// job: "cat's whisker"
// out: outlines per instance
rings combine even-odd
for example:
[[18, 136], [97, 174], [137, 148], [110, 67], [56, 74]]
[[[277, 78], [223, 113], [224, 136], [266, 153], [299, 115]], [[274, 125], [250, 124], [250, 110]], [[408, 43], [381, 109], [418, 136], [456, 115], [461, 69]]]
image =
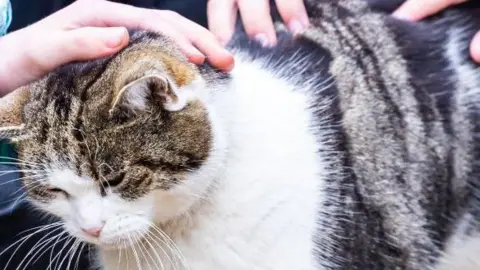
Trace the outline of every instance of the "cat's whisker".
[[177, 257], [181, 262], [183, 266], [188, 268], [188, 265], [181, 251], [172, 239], [162, 230], [155, 224], [151, 222], [150, 221], [150, 226], [158, 232], [169, 244], [167, 245], [171, 250]]
[[29, 172], [34, 173], [38, 172], [42, 172], [45, 170], [26, 170], [21, 169], [17, 170], [12, 170], [4, 171], [0, 171], [0, 176], [2, 176], [12, 173], [22, 173]]
[[75, 241], [75, 237], [71, 236], [70, 235], [67, 241], [66, 240], [62, 248], [49, 264], [49, 268], [46, 269], [51, 269], [51, 262], [52, 264], [55, 260], [56, 261], [54, 270], [61, 270], [61, 263], [59, 266], [60, 259], [61, 259], [60, 255], [62, 255], [62, 253], [69, 244], [73, 241]]
[[33, 189], [37, 187], [42, 185], [42, 179], [38, 179], [39, 181], [34, 182], [22, 185], [22, 186], [18, 189], [13, 193], [9, 195], [11, 196], [16, 195], [17, 193], [25, 190], [26, 189]]
[[141, 268], [141, 264], [137, 251], [133, 242], [129, 233], [127, 236], [128, 238], [129, 243], [130, 241], [131, 248], [133, 252], [134, 256], [138, 269], [139, 270], [143, 269]]
[[[17, 181], [21, 181], [22, 184], [19, 189], [20, 190], [27, 188], [29, 188], [35, 185], [39, 185], [45, 182], [46, 180], [45, 176], [39, 175], [34, 175], [36, 176], [32, 176], [24, 177], [12, 180], [10, 183]], [[23, 182], [27, 181], [27, 180], [32, 182], [26, 183]], [[1, 185], [6, 184], [8, 183], [2, 183]], [[16, 193], [12, 194], [13, 195]]]
[[[71, 269], [69, 268], [70, 264], [70, 260], [71, 256], [73, 250], [75, 250], [76, 246], [78, 240], [75, 238], [73, 238], [73, 242], [70, 246], [66, 252], [66, 253], [61, 260], [59, 264], [58, 270], [65, 269]], [[66, 267], [64, 268], [62, 268], [64, 262], [67, 263]]]
[[[163, 239], [156, 235], [151, 232], [151, 231], [147, 233], [145, 237], [150, 237], [150, 238], [161, 250], [165, 255], [165, 256], [169, 261], [169, 262], [172, 266], [176, 266], [177, 265], [176, 261], [172, 261], [172, 258], [168, 252], [163, 248], [162, 244], [166, 247], [174, 254], [171, 255], [175, 255], [176, 252], [164, 238], [163, 234], [159, 228], [154, 228], [155, 225], [150, 223], [149, 221], [142, 219], [144, 218], [138, 218], [139, 222], [142, 222], [152, 227], [152, 229], [156, 230], [163, 238]], [[173, 258], [173, 260], [178, 260], [178, 258]], [[159, 240], [162, 243], [158, 243]]]
[[150, 262], [146, 256], [147, 254], [153, 263], [154, 261], [154, 260], [149, 251], [144, 244], [136, 232], [135, 233], [134, 231], [132, 236], [135, 242], [139, 244], [140, 252], [140, 253], [143, 257], [144, 258], [146, 263], [147, 263], [148, 269], [153, 269], [150, 264]]
[[69, 260], [68, 258], [66, 269], [70, 269], [72, 264], [73, 259], [75, 258], [75, 254], [77, 250], [80, 243], [81, 242], [77, 239], [75, 239], [74, 244], [73, 242], [72, 246], [65, 257], [62, 261], [60, 265], [63, 265], [63, 260], [65, 260], [68, 256]]
[[123, 247], [124, 244], [122, 243], [118, 243], [122, 245], [120, 249], [119, 248], [119, 253], [117, 265], [117, 268], [118, 270], [121, 262]]
[[[32, 254], [30, 259], [26, 262], [23, 268], [25, 270], [36, 257], [39, 258], [47, 251], [48, 251], [48, 244], [65, 233], [63, 233], [49, 237], [51, 234], [55, 234], [61, 227], [50, 232], [40, 239], [30, 250], [25, 256], [17, 268], [17, 270], [21, 269], [20, 268], [23, 264], [26, 259], [29, 258], [30, 254], [37, 248], [37, 250]], [[41, 251], [44, 250], [43, 252]]]
[[194, 197], [198, 198], [205, 201], [208, 201], [208, 198], [205, 197], [197, 194], [187, 193], [184, 192], [183, 194]]
[[[179, 260], [184, 267], [188, 268], [188, 265], [182, 253], [178, 247], [170, 237], [157, 226], [153, 223], [145, 220], [143, 219], [138, 219], [142, 222], [146, 222], [153, 230], [159, 234], [159, 236], [152, 234], [151, 235], [163, 243], [166, 247], [170, 249], [170, 250], [174, 256], [174, 260]], [[159, 245], [159, 246], [166, 255], [172, 265], [177, 265], [172, 262], [170, 257], [168, 253]], [[158, 238], [161, 236], [163, 238]]]
[[0, 205], [5, 204], [7, 204], [13, 201], [14, 203], [12, 205], [12, 210], [14, 210], [15, 209], [17, 204], [21, 203], [23, 201], [27, 198], [27, 194], [23, 194], [19, 196], [20, 197], [9, 199], [10, 200], [5, 200], [1, 202], [0, 201]]
[[79, 266], [80, 260], [81, 255], [86, 244], [84, 242], [80, 241], [79, 240], [79, 245], [77, 257], [75, 261], [75, 265], [74, 270], [77, 270]]
[[9, 195], [13, 197], [14, 195], [15, 197], [18, 193], [22, 193], [16, 198], [13, 198], [7, 201], [1, 203], [8, 203], [12, 201], [16, 201], [13, 203], [13, 207], [14, 207], [19, 203], [26, 199], [27, 199], [28, 195], [26, 192], [26, 189], [23, 187], [21, 187], [17, 189], [17, 190], [10, 194]]
[[65, 232], [60, 233], [55, 239], [56, 239], [52, 246], [50, 248], [46, 248], [42, 253], [38, 255], [36, 260], [32, 262], [32, 265], [34, 265], [41, 257], [42, 256], [50, 250], [51, 251], [50, 254], [52, 254], [54, 250], [55, 245], [60, 241], [67, 239], [69, 237], [68, 233], [64, 231]]
[[28, 232], [35, 230], [39, 228], [41, 228], [45, 226], [56, 225], [60, 225], [64, 223], [61, 221], [56, 221], [58, 222], [54, 222], [47, 225], [42, 225], [38, 226], [28, 229], [24, 230], [17, 235], [18, 236], [19, 236]]
[[123, 239], [122, 242], [123, 247], [125, 251], [125, 255], [126, 259], [127, 269], [131, 269], [130, 268], [129, 264], [130, 262], [128, 254], [127, 244], [126, 241], [128, 240]]
[[53, 263], [54, 257], [55, 246], [61, 241], [68, 241], [66, 240], [73, 236], [71, 236], [67, 233], [68, 234], [64, 237], [63, 238], [59, 237], [57, 239], [53, 245], [52, 246], [49, 257], [49, 265], [47, 269], [51, 269], [51, 264]]
[[76, 130], [80, 132], [82, 136], [83, 140], [83, 146], [84, 144], [87, 149], [87, 153], [88, 151], [89, 156], [92, 156], [92, 153], [87, 143], [86, 142], [87, 138], [86, 133], [82, 130], [77, 128], [73, 128], [73, 130]]
[[[62, 248], [56, 254], [52, 259], [50, 256], [49, 264], [47, 268], [48, 269], [52, 269], [53, 264], [55, 261], [55, 269], [57, 269], [58, 261], [58, 259], [56, 262], [56, 260], [62, 253], [66, 246], [68, 246], [68, 245], [73, 238], [71, 235], [68, 235], [64, 238], [66, 239], [62, 239], [64, 242]], [[52, 249], [51, 253], [49, 254], [52, 256], [54, 250]], [[61, 241], [57, 241], [57, 243], [59, 242]]]
[[39, 165], [35, 165], [18, 162], [7, 161], [3, 162], [0, 162], [0, 165], [12, 165], [16, 167], [21, 167], [19, 166], [27, 167], [35, 169], [42, 169], [44, 168]]
[[[169, 261], [174, 267], [174, 269], [178, 269], [178, 265], [185, 267], [183, 268], [188, 268], [182, 254], [176, 245], [173, 241], [169, 241], [170, 238], [164, 233], [163, 232], [159, 235], [151, 235], [160, 241], [168, 248], [171, 253], [168, 253], [164, 251]], [[163, 252], [163, 248], [161, 248], [162, 250]]]
[[94, 133], [92, 135], [95, 141], [96, 146], [95, 153], [93, 158], [95, 159], [93, 160], [97, 160], [97, 156], [99, 151], [100, 151], [100, 145], [98, 139]]
[[[6, 248], [0, 253], [0, 257], [1, 256], [10, 249], [18, 243], [24, 241], [22, 242], [26, 241], [34, 235], [49, 229], [53, 227], [60, 226], [61, 226], [61, 222], [57, 222], [57, 223], [50, 224], [38, 226], [34, 228], [27, 230], [25, 231], [30, 231], [35, 230], [35, 231], [27, 235], [16, 241]], [[25, 233], [23, 232], [18, 235]]]
[[98, 167], [99, 171], [102, 167], [102, 166], [106, 166], [110, 169], [108, 170], [115, 171], [113, 169], [108, 163], [104, 162], [98, 165]]
[[38, 177], [41, 177], [38, 175], [28, 175], [30, 176], [25, 176], [18, 178], [13, 179], [5, 182], [0, 183], [0, 186], [3, 185], [11, 183], [18, 181], [21, 181], [27, 179]]
[[4, 159], [8, 160], [15, 161], [19, 162], [23, 164], [29, 164], [38, 166], [43, 167], [43, 165], [44, 164], [31, 161], [28, 161], [16, 158], [4, 156], [0, 157], [0, 159]]
[[63, 224], [60, 222], [56, 223], [42, 226], [40, 228], [16, 241], [1, 252], [0, 255], [1, 257], [6, 252], [16, 245], [19, 244], [10, 257], [10, 258], [4, 268], [6, 270], [11, 261], [22, 245], [32, 237], [37, 234], [47, 230], [51, 228], [54, 228], [58, 226], [60, 226]]
[[150, 235], [151, 232], [148, 232], [145, 236], [145, 240], [151, 249], [151, 250], [154, 254], [157, 260], [155, 264], [156, 267], [158, 262], [160, 265], [160, 269], [164, 270], [164, 266], [162, 260], [159, 255], [155, 248], [152, 244], [149, 239], [150, 239], [155, 243], [162, 249], [159, 243], [156, 242]]
[[30, 254], [32, 258], [28, 261], [26, 263], [24, 267], [24, 268], [28, 266], [30, 263], [32, 259], [34, 259], [37, 254], [48, 244], [50, 240], [55, 239], [56, 235], [50, 236], [60, 229], [62, 228], [60, 227], [57, 228], [49, 232], [41, 238], [32, 246], [18, 266], [17, 269], [18, 270], [23, 264], [30, 256]]

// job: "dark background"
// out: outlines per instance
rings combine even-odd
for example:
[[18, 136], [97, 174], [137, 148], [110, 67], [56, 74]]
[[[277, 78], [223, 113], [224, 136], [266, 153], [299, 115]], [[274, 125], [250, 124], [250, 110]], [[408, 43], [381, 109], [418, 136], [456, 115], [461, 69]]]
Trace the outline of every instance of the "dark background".
[[[13, 31], [22, 28], [39, 20], [64, 7], [74, 2], [75, 1], [55, 0], [11, 0], [13, 12], [13, 19], [9, 31]], [[207, 0], [126, 0], [122, 1], [112, 1], [141, 7], [173, 10], [194, 21], [206, 27], [207, 26], [206, 9]]]

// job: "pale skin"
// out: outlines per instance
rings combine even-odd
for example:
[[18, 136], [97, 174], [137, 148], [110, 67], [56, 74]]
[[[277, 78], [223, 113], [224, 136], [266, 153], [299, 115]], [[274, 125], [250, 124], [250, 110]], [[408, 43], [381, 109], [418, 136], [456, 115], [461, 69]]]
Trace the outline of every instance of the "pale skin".
[[[79, 0], [71, 5], [32, 25], [0, 38], [0, 51], [3, 55], [0, 59], [0, 96], [43, 76], [47, 73], [68, 62], [95, 59], [111, 55], [117, 52], [127, 45], [129, 38], [127, 28], [145, 29], [162, 33], [174, 39], [192, 62], [200, 64], [206, 60], [219, 69], [230, 71], [234, 65], [234, 60], [231, 54], [223, 48], [233, 34], [238, 10], [248, 35], [266, 46], [273, 46], [277, 42], [270, 12], [269, 0], [209, 0], [207, 9], [209, 30], [202, 27], [172, 11], [146, 9], [100, 0]], [[422, 19], [448, 7], [469, 0], [409, 0], [393, 14], [399, 18], [413, 21]], [[297, 33], [308, 27], [309, 21], [303, 0], [276, 0], [276, 5], [285, 24], [293, 33]], [[471, 55], [475, 61], [480, 62], [480, 34], [477, 34], [471, 44]]]
[[[227, 43], [233, 33], [235, 22], [237, 18], [237, 11], [239, 11], [246, 33], [252, 38], [256, 39], [265, 46], [270, 46], [276, 44], [276, 37], [273, 23], [270, 14], [270, 7], [269, 0], [209, 0], [207, 8], [208, 26], [212, 33], [217, 36], [222, 44]], [[275, 0], [276, 5], [285, 25], [294, 33], [300, 32], [309, 25], [308, 17], [303, 0]]]

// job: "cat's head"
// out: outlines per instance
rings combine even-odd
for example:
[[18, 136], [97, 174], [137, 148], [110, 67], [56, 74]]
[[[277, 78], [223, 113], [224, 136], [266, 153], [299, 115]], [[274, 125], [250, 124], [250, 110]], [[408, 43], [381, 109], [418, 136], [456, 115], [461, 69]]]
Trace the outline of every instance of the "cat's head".
[[15, 143], [29, 200], [40, 209], [60, 217], [69, 233], [83, 240], [105, 247], [118, 247], [140, 238], [152, 230], [152, 224], [164, 222], [188, 213], [209, 188], [218, 164], [215, 160], [220, 152], [207, 103], [203, 97], [207, 91], [203, 80], [196, 66], [190, 64], [169, 39], [146, 32], [136, 32], [131, 38], [131, 43], [125, 50], [111, 58], [85, 63], [65, 66], [33, 84], [15, 91], [0, 101], [0, 137], [9, 139]]

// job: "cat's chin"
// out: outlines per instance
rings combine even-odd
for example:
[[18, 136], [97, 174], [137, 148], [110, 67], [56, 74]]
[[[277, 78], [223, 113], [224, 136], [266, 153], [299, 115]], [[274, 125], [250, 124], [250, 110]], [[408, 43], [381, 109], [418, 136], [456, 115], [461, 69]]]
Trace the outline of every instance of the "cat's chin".
[[74, 236], [81, 241], [84, 242], [94, 245], [97, 248], [102, 250], [109, 251], [128, 249], [130, 247], [135, 245], [140, 241], [141, 237], [124, 238], [114, 239], [102, 239], [102, 237], [98, 238], [90, 237], [86, 235], [80, 234], [75, 234]]
[[130, 243], [125, 245], [126, 244], [113, 244], [106, 243], [102, 244], [95, 244], [96, 248], [105, 251], [110, 251], [123, 250], [128, 248], [132, 245]]
[[105, 251], [111, 251], [128, 249], [130, 247], [137, 244], [138, 240], [125, 241], [111, 242], [103, 242], [98, 240], [98, 239], [94, 240], [90, 239], [86, 240], [87, 239], [79, 239], [90, 244], [92, 244], [98, 249]]

